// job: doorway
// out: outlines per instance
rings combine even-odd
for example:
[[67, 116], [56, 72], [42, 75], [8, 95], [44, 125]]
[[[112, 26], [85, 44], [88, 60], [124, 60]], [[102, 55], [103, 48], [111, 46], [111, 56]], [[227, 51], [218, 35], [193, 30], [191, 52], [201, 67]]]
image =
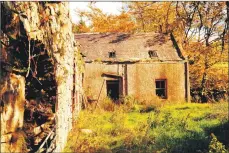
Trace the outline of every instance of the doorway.
[[108, 80], [106, 81], [107, 89], [107, 96], [111, 98], [113, 100], [118, 100], [119, 98], [119, 80]]

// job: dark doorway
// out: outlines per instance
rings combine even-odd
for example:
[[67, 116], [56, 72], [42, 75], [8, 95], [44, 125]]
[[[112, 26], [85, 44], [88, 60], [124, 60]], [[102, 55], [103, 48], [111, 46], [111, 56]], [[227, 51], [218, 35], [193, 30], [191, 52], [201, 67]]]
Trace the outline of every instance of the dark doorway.
[[116, 100], [119, 99], [119, 80], [108, 80], [106, 81], [107, 87], [107, 96], [109, 96], [112, 100]]

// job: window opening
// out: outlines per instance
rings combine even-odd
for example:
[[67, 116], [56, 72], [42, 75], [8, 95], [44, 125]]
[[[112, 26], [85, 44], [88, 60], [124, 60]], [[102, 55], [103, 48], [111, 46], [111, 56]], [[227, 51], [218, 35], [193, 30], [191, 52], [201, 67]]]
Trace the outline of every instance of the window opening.
[[148, 53], [150, 58], [157, 57], [158, 57], [156, 51], [149, 50]]
[[116, 56], [116, 52], [115, 51], [111, 51], [110, 53], [109, 51], [109, 58], [115, 58]]
[[156, 95], [162, 98], [162, 99], [166, 99], [167, 97], [166, 81], [167, 80], [157, 80], [155, 81], [156, 85]]

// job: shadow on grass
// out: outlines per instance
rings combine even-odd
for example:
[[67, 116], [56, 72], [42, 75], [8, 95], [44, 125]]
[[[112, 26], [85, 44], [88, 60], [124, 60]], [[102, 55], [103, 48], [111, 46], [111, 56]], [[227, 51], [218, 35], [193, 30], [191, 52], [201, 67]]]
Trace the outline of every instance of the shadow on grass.
[[159, 151], [159, 152], [180, 153], [207, 153], [209, 149], [209, 145], [211, 141], [210, 133], [214, 133], [219, 141], [225, 145], [227, 150], [229, 149], [229, 124], [227, 121], [226, 123], [213, 127], [204, 129], [205, 133], [199, 133], [191, 131], [187, 131], [187, 135], [181, 138], [176, 138], [172, 137], [167, 134], [162, 134], [157, 138], [155, 140], [151, 140], [150, 143], [134, 144], [134, 142], [131, 143], [131, 145], [123, 145], [116, 147], [111, 151], [115, 153], [124, 152], [129, 152], [133, 153], [142, 152], [148, 153], [149, 152], [155, 152]]
[[186, 107], [178, 108], [175, 109], [177, 110], [186, 110], [191, 108], [187, 106]]
[[214, 133], [214, 134], [220, 142], [224, 144], [227, 149], [229, 149], [229, 123], [227, 120], [227, 122], [219, 126], [212, 127], [208, 128], [205, 128], [206, 133], [209, 135], [212, 133]]
[[203, 137], [203, 136], [196, 133], [192, 133], [194, 137], [174, 138], [169, 137], [168, 135], [160, 136], [160, 138], [157, 138], [154, 142], [138, 144], [139, 145], [125, 146], [125, 145], [114, 148], [112, 151], [112, 152], [116, 153], [121, 151], [119, 150], [125, 150], [132, 153], [133, 151], [134, 153], [141, 152], [147, 153], [152, 152], [157, 152], [180, 153], [207, 153], [208, 151], [208, 146], [210, 142], [210, 140], [206, 138]]
[[225, 145], [228, 150], [228, 144], [229, 140], [228, 136], [229, 128], [229, 124], [227, 123], [226, 123], [219, 126], [214, 127], [210, 128], [205, 128], [203, 132], [200, 133], [192, 131], [186, 131], [186, 134], [182, 137], [176, 137], [170, 134], [172, 133], [162, 133], [157, 137], [155, 138], [151, 136], [150, 137], [146, 137], [142, 136], [141, 139], [130, 139], [126, 144], [125, 141], [119, 142], [114, 143], [116, 144], [110, 144], [108, 148], [108, 146], [91, 146], [86, 150], [92, 153], [140, 153], [138, 152], [145, 153], [152, 153], [156, 152], [167, 153], [208, 153], [209, 151], [209, 145], [211, 141], [211, 137], [210, 134], [213, 133], [217, 136], [217, 139]]

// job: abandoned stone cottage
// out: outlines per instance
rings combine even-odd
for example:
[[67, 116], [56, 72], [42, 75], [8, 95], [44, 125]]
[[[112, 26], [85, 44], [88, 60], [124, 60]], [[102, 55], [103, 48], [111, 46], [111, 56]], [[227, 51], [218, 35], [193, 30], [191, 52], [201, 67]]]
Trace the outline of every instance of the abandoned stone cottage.
[[176, 44], [176, 42], [172, 36], [154, 33], [138, 33], [134, 34], [122, 33], [104, 33], [90, 34], [86, 33], [84, 34], [79, 34], [75, 35], [75, 39], [80, 45], [80, 50], [84, 56], [85, 62], [85, 71], [83, 83], [84, 84], [84, 88], [90, 99], [96, 101], [104, 98], [107, 96], [115, 100], [125, 96], [129, 95], [142, 100], [150, 97], [154, 97], [158, 96], [163, 99], [171, 101], [189, 101], [189, 85], [188, 64]]

